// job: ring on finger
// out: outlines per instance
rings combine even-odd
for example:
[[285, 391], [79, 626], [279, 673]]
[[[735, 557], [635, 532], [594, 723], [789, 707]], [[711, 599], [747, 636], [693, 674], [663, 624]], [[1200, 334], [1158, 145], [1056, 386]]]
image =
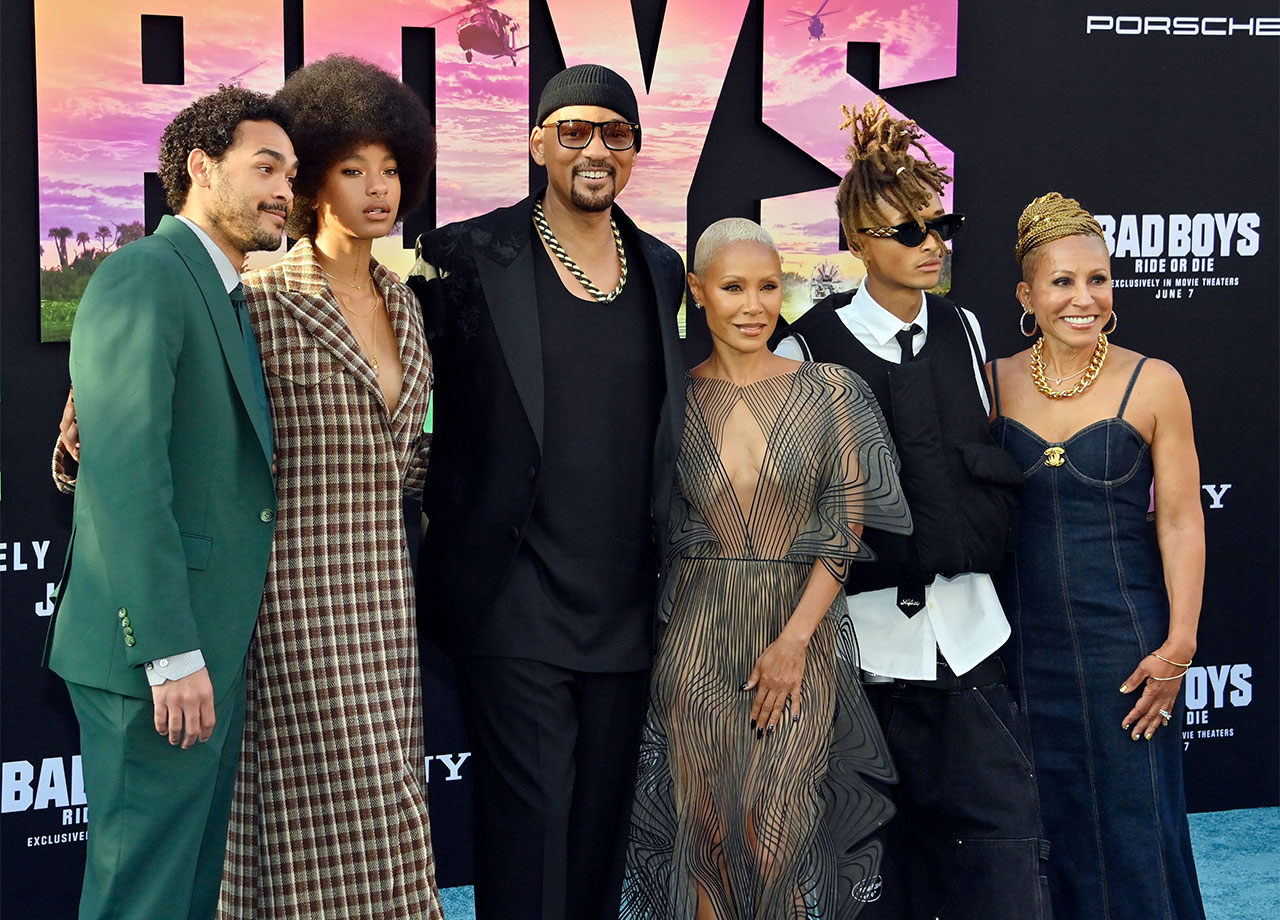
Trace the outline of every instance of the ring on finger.
[[1158, 710], [1160, 716], [1166, 721], [1166, 725], [1168, 720], [1172, 718], [1172, 713], [1163, 709]]

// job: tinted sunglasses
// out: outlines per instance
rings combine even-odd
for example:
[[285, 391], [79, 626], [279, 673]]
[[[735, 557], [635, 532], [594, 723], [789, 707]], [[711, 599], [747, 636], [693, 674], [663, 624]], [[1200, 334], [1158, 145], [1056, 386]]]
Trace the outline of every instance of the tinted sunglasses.
[[557, 132], [557, 137], [561, 146], [570, 149], [584, 149], [589, 145], [596, 130], [599, 129], [602, 140], [607, 149], [618, 151], [630, 150], [636, 144], [640, 131], [640, 125], [621, 121], [596, 122], [578, 119], [572, 119], [543, 124], [544, 129], [555, 125]]
[[893, 238], [904, 246], [913, 247], [921, 245], [930, 233], [935, 233], [943, 242], [951, 239], [959, 232], [964, 220], [964, 214], [950, 213], [924, 222], [923, 226], [915, 221], [910, 221], [894, 226], [859, 228], [857, 232], [878, 238]]

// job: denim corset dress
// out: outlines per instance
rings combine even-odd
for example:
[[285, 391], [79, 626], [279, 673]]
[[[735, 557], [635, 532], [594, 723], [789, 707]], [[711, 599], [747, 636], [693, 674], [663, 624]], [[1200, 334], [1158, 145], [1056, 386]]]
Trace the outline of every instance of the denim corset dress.
[[1143, 657], [1160, 646], [1168, 634], [1169, 608], [1154, 521], [1150, 515], [1153, 468], [1150, 446], [1122, 415], [1145, 358], [1135, 368], [1115, 417], [1094, 421], [1062, 442], [1049, 442], [1015, 420], [997, 415], [993, 435], [1025, 471], [1016, 556], [996, 580], [1014, 633], [1002, 653], [1015, 695], [1028, 717], [1046, 837], [1050, 840], [1050, 889], [1056, 918], [1181, 920], [1204, 917], [1188, 833], [1181, 762], [1184, 707], [1180, 698], [1169, 726], [1156, 732], [1151, 741], [1134, 741], [1120, 725], [1141, 692], [1124, 695], [1117, 690]]

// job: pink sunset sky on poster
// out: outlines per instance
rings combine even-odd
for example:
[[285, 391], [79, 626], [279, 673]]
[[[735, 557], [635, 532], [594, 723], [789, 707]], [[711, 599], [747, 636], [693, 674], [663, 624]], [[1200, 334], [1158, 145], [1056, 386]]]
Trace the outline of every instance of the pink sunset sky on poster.
[[[838, 247], [839, 229], [834, 205], [835, 185], [849, 166], [845, 156], [849, 133], [838, 130], [843, 120], [842, 105], [858, 109], [877, 94], [847, 75], [847, 42], [877, 42], [880, 46], [880, 82], [884, 88], [956, 75], [957, 0], [865, 3], [830, 0], [822, 17], [823, 37], [811, 38], [807, 22], [798, 22], [791, 11], [815, 13], [822, 4], [798, 5], [792, 0], [765, 0], [762, 120], [833, 171], [833, 188], [762, 201], [761, 222], [773, 232], [788, 269], [808, 278], [823, 261], [837, 270], [836, 288], [845, 288], [865, 274], [861, 262]], [[954, 174], [954, 155], [941, 142], [929, 136], [925, 124], [924, 147]]]
[[[156, 170], [156, 152], [163, 127], [188, 102], [233, 79], [247, 88], [269, 92], [279, 86], [283, 69], [283, 24], [278, 11], [250, 2], [203, 3], [166, 0], [103, 3], [96, 0], [39, 0], [35, 3], [39, 179], [40, 185], [40, 237], [44, 245], [43, 268], [58, 266], [58, 258], [47, 235], [49, 228], [61, 226], [92, 233], [101, 225], [111, 226], [143, 220], [143, 172]], [[184, 16], [186, 86], [144, 85], [141, 81], [141, 43], [140, 14]]]
[[[62, 225], [77, 231], [143, 220], [142, 173], [155, 170], [155, 151], [163, 126], [184, 104], [232, 79], [248, 88], [273, 92], [284, 77], [282, 5], [252, 0], [224, 0], [216, 6], [199, 0], [35, 0], [42, 267], [59, 263], [47, 229]], [[832, 189], [762, 201], [762, 220], [777, 236], [788, 269], [806, 276], [823, 259], [835, 261], [846, 281], [861, 275], [857, 261], [838, 253], [833, 188], [845, 167], [840, 104], [860, 104], [874, 94], [845, 74], [846, 41], [881, 42], [881, 80], [886, 87], [955, 75], [956, 0], [864, 3], [857, 0], [830, 0], [822, 18], [825, 35], [815, 40], [790, 11], [815, 12], [820, 1], [764, 0], [763, 122], [834, 171]], [[400, 75], [401, 28], [436, 25], [437, 207], [442, 224], [523, 198], [528, 181], [528, 54], [466, 62], [454, 31], [463, 0], [368, 0], [360, 6], [334, 0], [309, 0], [303, 5], [304, 58], [309, 62], [337, 50], [367, 58]], [[566, 64], [599, 61], [617, 70], [636, 87], [645, 128], [643, 152], [622, 204], [640, 224], [683, 252], [686, 242], [686, 198], [748, 5], [747, 0], [668, 0], [651, 83], [646, 92], [629, 0], [547, 0]], [[143, 14], [184, 16], [186, 85], [145, 85], [141, 82], [139, 16]], [[403, 273], [412, 259], [398, 235], [374, 250], [378, 257]], [[518, 44], [528, 42], [528, 0], [498, 0], [492, 5], [519, 22]], [[938, 141], [925, 140], [937, 160], [951, 166], [952, 155]], [[731, 181], [732, 164], [724, 164], [725, 181]]]

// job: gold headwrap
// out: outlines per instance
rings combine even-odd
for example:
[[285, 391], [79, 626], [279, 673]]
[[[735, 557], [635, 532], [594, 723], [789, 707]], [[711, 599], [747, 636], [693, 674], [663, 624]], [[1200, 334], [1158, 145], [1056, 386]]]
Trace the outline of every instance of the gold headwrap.
[[1015, 249], [1015, 256], [1020, 265], [1029, 252], [1039, 246], [1067, 236], [1080, 235], [1095, 235], [1103, 239], [1103, 229], [1090, 213], [1081, 207], [1076, 199], [1064, 198], [1059, 192], [1051, 192], [1033, 200], [1022, 212], [1017, 225], [1018, 237]]

